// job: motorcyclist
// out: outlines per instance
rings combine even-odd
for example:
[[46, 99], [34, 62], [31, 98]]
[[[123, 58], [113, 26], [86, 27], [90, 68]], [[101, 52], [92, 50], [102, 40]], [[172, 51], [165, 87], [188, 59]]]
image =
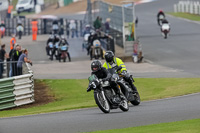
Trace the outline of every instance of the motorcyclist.
[[157, 21], [159, 25], [160, 17], [161, 16], [163, 16], [165, 19], [165, 12], [164, 14], [163, 10], [160, 10], [157, 15]]
[[0, 27], [1, 37], [2, 39], [4, 37], [5, 33], [5, 26], [4, 21], [1, 21]]
[[[57, 43], [59, 47], [60, 39], [60, 37], [57, 33], [55, 36], [54, 43], [53, 41], [54, 46], [53, 55], [54, 55], [57, 49]], [[58, 58], [55, 54], [56, 58], [57, 60]]]
[[[69, 48], [69, 43], [68, 42], [64, 36], [65, 35], [61, 35], [61, 39], [59, 45], [60, 48], [65, 45], [67, 45]], [[70, 62], [71, 60], [71, 58], [69, 53], [68, 50], [66, 52], [68, 56], [69, 60]], [[59, 62], [61, 59], [61, 52], [59, 52]]]
[[137, 92], [137, 88], [135, 87], [133, 83], [134, 81], [132, 77], [132, 75], [131, 75], [127, 72], [126, 67], [122, 60], [116, 57], [114, 57], [114, 53], [111, 51], [107, 51], [105, 54], [105, 58], [106, 62], [103, 64], [103, 68], [104, 67], [107, 69], [115, 67], [117, 65], [119, 67], [121, 66], [122, 68], [120, 72], [119, 73], [119, 74], [124, 75], [124, 80], [129, 83], [129, 84], [131, 87], [133, 91], [133, 93], [136, 93]]
[[162, 20], [162, 24], [169, 24], [168, 20], [166, 18]]
[[[107, 36], [105, 36], [101, 37], [103, 36], [98, 36], [97, 32], [95, 32], [93, 31], [89, 37], [88, 40], [89, 44], [88, 49], [88, 56], [90, 52], [90, 60], [92, 60], [92, 52], [91, 48], [93, 44], [94, 41], [96, 40], [105, 39], [109, 37]], [[101, 48], [101, 57], [103, 60], [103, 51]]]
[[[162, 20], [162, 25], [164, 24], [168, 24], [169, 25], [169, 23], [167, 19], [166, 18]], [[161, 33], [162, 31], [162, 27], [161, 28]], [[170, 31], [170, 27], [169, 26], [169, 31]]]
[[91, 32], [91, 27], [88, 23], [85, 27], [85, 29], [83, 33], [83, 38], [85, 34], [90, 34]]
[[54, 20], [52, 24], [52, 27], [54, 34], [58, 34], [59, 29], [58, 22], [57, 20]]
[[49, 43], [52, 43], [53, 45], [54, 41], [54, 35], [49, 35], [49, 37], [46, 44], [46, 52], [48, 56], [49, 54]]
[[[116, 82], [111, 78], [112, 76], [108, 71], [106, 68], [102, 67], [102, 65], [100, 61], [98, 60], [94, 60], [93, 62], [92, 60], [91, 67], [92, 72], [91, 75], [93, 75], [93, 74], [97, 76], [98, 79], [102, 79], [103, 83], [105, 81], [109, 81], [110, 85], [114, 90], [117, 95], [115, 96], [116, 100], [120, 100], [117, 98], [122, 98], [124, 97], [120, 95], [120, 91]], [[91, 86], [88, 86], [87, 91], [87, 92], [91, 91], [92, 87], [91, 89]]]

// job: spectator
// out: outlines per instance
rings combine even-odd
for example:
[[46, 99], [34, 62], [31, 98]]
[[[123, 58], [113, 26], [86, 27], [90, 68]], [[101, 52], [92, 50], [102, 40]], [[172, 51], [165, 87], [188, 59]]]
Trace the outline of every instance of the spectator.
[[23, 74], [22, 69], [23, 63], [26, 62], [31, 64], [32, 66], [32, 61], [28, 59], [28, 50], [26, 49], [22, 51], [22, 53], [19, 58], [17, 64], [18, 75], [22, 75]]
[[70, 23], [68, 21], [66, 27], [67, 38], [69, 38], [70, 30], [70, 26], [69, 28]]
[[1, 47], [0, 54], [0, 78], [2, 78], [3, 70], [4, 72], [4, 66], [3, 68], [4, 65], [3, 64], [6, 56], [7, 59], [8, 57], [8, 56], [5, 50], [5, 45], [4, 43]]
[[107, 18], [105, 24], [105, 33], [109, 34], [110, 30], [110, 18]]
[[102, 28], [101, 27], [101, 21], [99, 15], [94, 22], [93, 27], [94, 25], [95, 30], [98, 29]]
[[14, 76], [18, 75], [17, 68], [17, 62], [19, 58], [19, 56], [20, 56], [22, 52], [21, 51], [21, 46], [20, 45], [16, 45], [15, 49], [11, 50], [9, 54], [10, 56], [10, 60], [12, 61], [11, 64], [10, 72], [10, 76]]
[[75, 32], [77, 39], [78, 37], [78, 22], [79, 21], [75, 20], [76, 27]]
[[76, 24], [74, 20], [71, 20], [70, 23], [69, 28], [70, 26], [71, 34], [71, 38], [74, 38], [76, 30]]

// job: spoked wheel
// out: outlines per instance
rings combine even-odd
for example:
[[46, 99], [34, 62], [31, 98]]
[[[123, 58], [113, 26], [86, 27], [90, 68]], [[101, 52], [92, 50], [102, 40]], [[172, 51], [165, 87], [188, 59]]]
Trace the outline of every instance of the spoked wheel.
[[132, 101], [130, 101], [132, 104], [136, 106], [140, 104], [140, 96], [138, 92], [136, 92], [136, 94], [134, 96], [135, 99]]
[[95, 91], [94, 96], [96, 103], [101, 110], [105, 113], [109, 113], [110, 111], [110, 106], [106, 98], [105, 101], [102, 94], [103, 93], [97, 92], [96, 93]]
[[120, 109], [125, 112], [129, 110], [129, 106], [127, 100], [122, 100], [120, 104]]

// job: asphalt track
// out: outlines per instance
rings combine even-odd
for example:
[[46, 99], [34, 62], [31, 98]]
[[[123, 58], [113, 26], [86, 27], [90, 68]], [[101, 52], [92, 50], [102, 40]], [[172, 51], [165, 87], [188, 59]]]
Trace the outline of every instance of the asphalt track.
[[[134, 107], [131, 106], [129, 111], [123, 113], [120, 109], [112, 110], [110, 114], [103, 114], [98, 108], [94, 108], [62, 112], [29, 116], [26, 116], [0, 119], [0, 133], [9, 133], [13, 132], [18, 133], [40, 133], [38, 132], [46, 133], [50, 133], [54, 132], [59, 133], [68, 133], [81, 132], [110, 129], [130, 127], [153, 124], [167, 122], [177, 121], [198, 118], [200, 118], [200, 97], [200, 93], [174, 98], [154, 101], [142, 102], [140, 106]], [[145, 77], [146, 73], [150, 78], [151, 74], [156, 77], [154, 73], [156, 73], [160, 76], [161, 72], [164, 78], [166, 74], [181, 73], [178, 77], [182, 77], [186, 76], [193, 77], [200, 77], [199, 64], [200, 66], [199, 57], [200, 57], [199, 46], [200, 25], [195, 23], [167, 16], [172, 28], [170, 37], [164, 40], [160, 33], [160, 29], [156, 23], [156, 17], [157, 11], [161, 8], [165, 11], [173, 11], [173, 3], [177, 3], [178, 0], [162, 0], [143, 4], [136, 6], [137, 15], [139, 16], [139, 24], [137, 30], [137, 35], [140, 36], [140, 40], [142, 44], [145, 58], [149, 60], [154, 64], [159, 65], [161, 67], [166, 69], [156, 69], [159, 71], [152, 71], [145, 73], [145, 72], [138, 73], [138, 77]], [[45, 44], [34, 44], [38, 45], [34, 47], [37, 52], [42, 54], [35, 54], [31, 57], [36, 63], [34, 64], [45, 64], [49, 61], [45, 54], [40, 49], [39, 45], [45, 46]], [[77, 54], [72, 52], [72, 56], [74, 57], [74, 62], [83, 61], [88, 59], [86, 54], [81, 52], [78, 43], [81, 42], [75, 39], [72, 42], [77, 48], [82, 56], [79, 58]], [[27, 43], [26, 47], [34, 48]], [[30, 51], [30, 56], [34, 53]], [[153, 69], [153, 66], [148, 68]], [[48, 64], [52, 65], [52, 62]], [[147, 68], [143, 70], [149, 69]]]
[[196, 102], [200, 100], [200, 93], [194, 94], [186, 96], [178, 97], [170, 99], [166, 99], [154, 101], [142, 102], [140, 106], [136, 107], [131, 106], [128, 112], [123, 113], [120, 109], [112, 110], [109, 114], [105, 114], [101, 112], [98, 108], [93, 108], [78, 110], [61, 112], [55, 113], [26, 116], [12, 118], [8, 118], [0, 119], [0, 133], [69, 133], [86, 132], [98, 130], [115, 129], [145, 125], [160, 123], [166, 122], [186, 120], [189, 119], [200, 118], [200, 102]]

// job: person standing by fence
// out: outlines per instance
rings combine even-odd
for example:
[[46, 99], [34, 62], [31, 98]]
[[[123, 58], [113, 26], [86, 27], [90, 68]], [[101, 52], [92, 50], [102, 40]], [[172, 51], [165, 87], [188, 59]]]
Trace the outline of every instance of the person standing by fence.
[[109, 34], [110, 32], [110, 18], [107, 18], [105, 24], [105, 33]]
[[17, 66], [17, 62], [19, 58], [19, 56], [20, 56], [22, 52], [21, 51], [21, 46], [20, 45], [16, 45], [15, 49], [12, 49], [9, 54], [10, 56], [11, 63], [10, 74], [8, 75], [13, 76], [14, 76], [18, 75]]
[[16, 75], [22, 75], [23, 73], [22, 68], [24, 67], [22, 67], [24, 62], [30, 63], [32, 66], [32, 61], [28, 59], [28, 50], [26, 49], [24, 50], [22, 50], [22, 54], [20, 56], [18, 60], [17, 65], [18, 74]]
[[99, 16], [98, 16], [94, 22], [93, 27], [94, 25], [95, 30], [100, 29], [101, 29], [101, 20]]
[[36, 41], [37, 37], [38, 27], [37, 25], [38, 23], [36, 19], [31, 22], [32, 26], [32, 40], [35, 41]]
[[4, 69], [4, 62], [5, 58], [8, 58], [8, 56], [5, 50], [5, 45], [4, 43], [1, 47], [0, 54], [0, 78], [2, 78], [2, 76]]

